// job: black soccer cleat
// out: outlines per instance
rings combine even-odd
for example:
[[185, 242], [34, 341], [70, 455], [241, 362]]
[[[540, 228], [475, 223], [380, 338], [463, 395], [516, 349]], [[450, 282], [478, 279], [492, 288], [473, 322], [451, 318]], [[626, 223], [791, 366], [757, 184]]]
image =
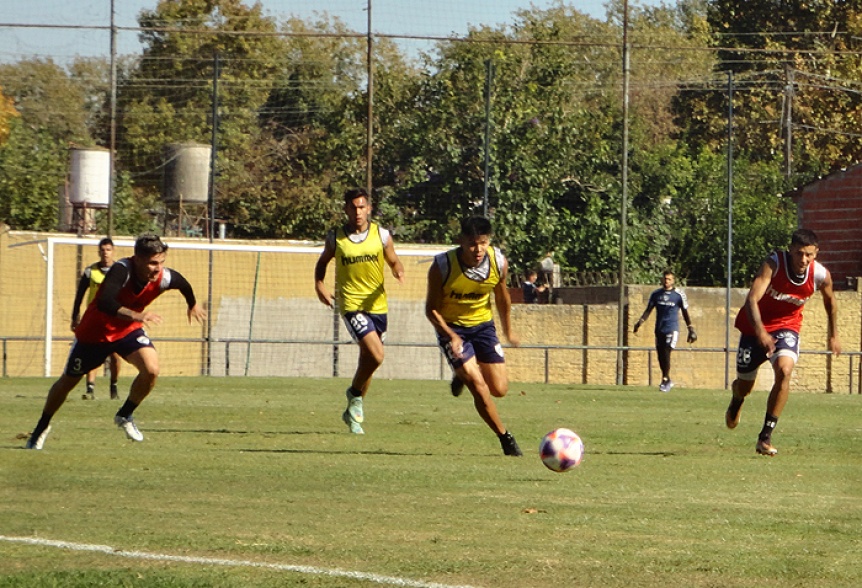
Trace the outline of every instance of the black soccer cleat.
[[502, 435], [498, 435], [504, 454], [508, 456], [523, 456], [523, 454], [512, 434], [508, 431]]
[[465, 386], [464, 382], [455, 375], [450, 383], [450, 388], [452, 396], [457, 397], [461, 395]]

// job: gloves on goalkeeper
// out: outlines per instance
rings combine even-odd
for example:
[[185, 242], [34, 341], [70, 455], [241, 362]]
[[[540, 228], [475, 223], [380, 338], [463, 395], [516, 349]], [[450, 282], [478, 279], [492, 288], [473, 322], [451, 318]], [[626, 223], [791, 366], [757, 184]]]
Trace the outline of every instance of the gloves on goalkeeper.
[[693, 343], [697, 341], [697, 335], [695, 330], [693, 326], [689, 325], [688, 328], [688, 333], [687, 342], [689, 343]]

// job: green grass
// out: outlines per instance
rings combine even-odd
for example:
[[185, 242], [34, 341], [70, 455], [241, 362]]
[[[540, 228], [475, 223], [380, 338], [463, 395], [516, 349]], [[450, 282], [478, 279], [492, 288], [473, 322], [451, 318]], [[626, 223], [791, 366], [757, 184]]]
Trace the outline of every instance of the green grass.
[[[409, 585], [466, 585], [480, 587], [781, 587], [833, 588], [862, 586], [862, 480], [860, 396], [793, 394], [773, 440], [781, 452], [775, 459], [755, 455], [754, 446], [763, 416], [765, 393], [757, 391], [745, 406], [740, 428], [729, 432], [722, 423], [728, 392], [678, 389], [663, 395], [653, 389], [516, 385], [497, 406], [527, 455], [520, 459], [503, 456], [496, 438], [481, 422], [468, 395], [453, 399], [445, 382], [375, 381], [366, 403], [366, 436], [350, 436], [340, 418], [345, 380], [222, 378], [163, 379], [135, 416], [147, 440], [132, 444], [111, 422], [118, 403], [107, 400], [102, 378], [99, 400], [83, 402], [77, 390], [54, 419], [54, 428], [42, 452], [20, 450], [37, 419], [50, 381], [41, 379], [0, 380], [0, 535], [110, 546], [118, 550], [319, 568], [318, 572], [147, 559], [0, 540], [0, 587], [131, 587], [358, 587], [386, 585], [386, 577], [402, 578]], [[585, 439], [586, 457], [578, 469], [562, 475], [545, 470], [535, 453], [542, 434], [560, 425], [574, 429]], [[376, 575], [356, 578], [321, 573], [334, 569]]]

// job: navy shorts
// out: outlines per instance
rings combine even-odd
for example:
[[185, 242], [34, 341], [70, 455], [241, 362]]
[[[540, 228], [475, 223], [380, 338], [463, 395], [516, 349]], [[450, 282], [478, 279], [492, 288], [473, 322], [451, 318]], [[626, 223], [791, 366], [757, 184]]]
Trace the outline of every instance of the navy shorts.
[[76, 339], [72, 345], [64, 371], [64, 375], [76, 377], [85, 375], [94, 369], [104, 364], [106, 360], [111, 354], [116, 353], [124, 358], [141, 348], [148, 347], [154, 348], [153, 344], [142, 328], [136, 330], [119, 340], [112, 342], [90, 344], [81, 342]]
[[505, 362], [503, 349], [498, 338], [494, 322], [493, 320], [471, 327], [463, 327], [449, 324], [449, 327], [463, 340], [463, 346], [461, 357], [456, 357], [451, 348], [451, 341], [438, 333], [437, 338], [438, 344], [451, 367], [456, 369], [464, 365], [472, 356], [480, 363], [491, 364]]
[[379, 334], [381, 341], [385, 341], [385, 337], [388, 326], [388, 318], [387, 314], [373, 314], [360, 311], [346, 312], [342, 317], [344, 323], [353, 340], [357, 342], [369, 334], [375, 332]]
[[790, 356], [796, 363], [799, 352], [799, 334], [791, 329], [783, 329], [769, 333], [775, 341], [775, 350], [772, 356], [768, 358], [765, 350], [760, 344], [758, 338], [752, 335], [742, 335], [739, 342], [736, 366], [738, 378], [744, 380], [755, 380], [757, 373], [757, 369], [768, 359], [772, 361], [782, 356]]

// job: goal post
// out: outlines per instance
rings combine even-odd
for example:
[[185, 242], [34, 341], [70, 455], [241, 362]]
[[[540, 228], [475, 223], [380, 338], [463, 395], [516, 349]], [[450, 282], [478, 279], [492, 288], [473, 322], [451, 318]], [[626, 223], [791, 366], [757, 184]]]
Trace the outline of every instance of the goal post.
[[[350, 377], [355, 369], [358, 353], [347, 332], [338, 316], [318, 300], [314, 286], [314, 268], [323, 246], [315, 243], [264, 243], [210, 242], [164, 237], [169, 247], [166, 266], [180, 272], [192, 285], [199, 303], [206, 305], [210, 317], [202, 326], [188, 320], [185, 301], [178, 291], [164, 293], [149, 308], [163, 318], [162, 323], [146, 328], [159, 351], [161, 375]], [[20, 316], [42, 316], [41, 321], [29, 320], [11, 329], [12, 335], [41, 340], [41, 369], [38, 374], [25, 367], [11, 370], [22, 375], [54, 376], [62, 371], [73, 334], [69, 328], [76, 286], [83, 268], [98, 260], [98, 238], [48, 237], [9, 244], [10, 264], [27, 268], [26, 281], [8, 302], [21, 309]], [[436, 347], [432, 328], [423, 315], [426, 277], [433, 255], [443, 250], [439, 247], [397, 246], [406, 274], [405, 284], [399, 284], [386, 267], [386, 285], [390, 309], [386, 360], [376, 376], [394, 378], [441, 379], [449, 373]], [[114, 238], [116, 260], [133, 254], [134, 238]], [[332, 261], [327, 272], [327, 284], [334, 293], [335, 268]], [[121, 368], [121, 377], [131, 373]]]

